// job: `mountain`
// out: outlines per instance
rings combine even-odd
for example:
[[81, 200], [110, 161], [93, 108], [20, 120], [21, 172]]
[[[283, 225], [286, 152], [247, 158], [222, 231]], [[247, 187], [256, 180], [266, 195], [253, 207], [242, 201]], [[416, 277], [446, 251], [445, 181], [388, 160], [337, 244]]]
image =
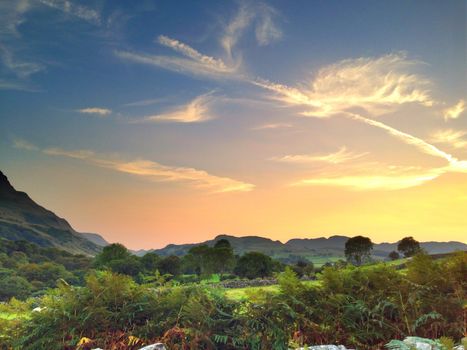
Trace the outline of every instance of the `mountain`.
[[[204, 244], [212, 247], [219, 239], [227, 239], [231, 244], [236, 254], [242, 254], [249, 251], [258, 251], [285, 262], [291, 262], [299, 260], [301, 258], [306, 258], [313, 261], [332, 260], [331, 258], [342, 258], [344, 255], [345, 244], [349, 237], [345, 236], [332, 236], [328, 238], [322, 237], [318, 238], [292, 239], [284, 243], [266, 238], [255, 236], [238, 237], [226, 235], [219, 235], [213, 239], [199, 243], [175, 245], [177, 244], [171, 244], [161, 249], [155, 249], [150, 251], [162, 256], [175, 255], [180, 256], [186, 254], [191, 247]], [[458, 250], [467, 251], [467, 245], [461, 242], [420, 242], [421, 247], [431, 254], [436, 254], [452, 252]], [[374, 258], [383, 258], [387, 257], [389, 252], [397, 249], [397, 242], [393, 243], [383, 243], [374, 245], [373, 254]], [[141, 256], [149, 251], [141, 250], [135, 253]]]
[[0, 238], [4, 238], [10, 240], [25, 240], [36, 244], [43, 247], [56, 247], [74, 253], [79, 253], [89, 255], [93, 255], [97, 253], [101, 250], [102, 243], [107, 243], [104, 239], [98, 235], [94, 234], [79, 233], [75, 231], [65, 219], [59, 217], [51, 211], [42, 207], [32, 200], [26, 193], [15, 190], [6, 177], [0, 170]]
[[101, 235], [94, 233], [79, 233], [79, 235], [90, 241], [99, 246], [104, 247], [110, 244], [109, 242], [104, 239]]

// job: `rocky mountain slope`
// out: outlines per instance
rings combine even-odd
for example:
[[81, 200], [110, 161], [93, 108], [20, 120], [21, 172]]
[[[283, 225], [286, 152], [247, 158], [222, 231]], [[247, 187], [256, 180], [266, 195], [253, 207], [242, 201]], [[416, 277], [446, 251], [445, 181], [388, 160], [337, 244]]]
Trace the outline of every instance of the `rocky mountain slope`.
[[32, 200], [26, 193], [18, 191], [12, 186], [4, 174], [0, 171], [0, 237], [10, 240], [25, 240], [36, 244], [43, 247], [55, 247], [63, 249], [73, 253], [80, 253], [90, 255], [96, 254], [106, 242], [101, 236], [94, 234], [82, 234], [74, 230], [66, 220], [59, 217], [51, 211], [44, 208]]

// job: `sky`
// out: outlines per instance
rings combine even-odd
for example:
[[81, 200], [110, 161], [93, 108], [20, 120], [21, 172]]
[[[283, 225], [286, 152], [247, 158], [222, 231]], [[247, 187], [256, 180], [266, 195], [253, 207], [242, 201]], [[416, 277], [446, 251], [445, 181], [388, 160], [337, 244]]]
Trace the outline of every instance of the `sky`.
[[467, 241], [467, 112], [466, 1], [399, 0], [389, 1], [358, 0], [352, 1], [128, 1], [14, 0], [0, 2], [0, 167], [17, 189], [27, 192], [36, 202], [67, 219], [78, 232], [97, 232], [111, 242], [120, 242], [133, 249], [162, 247], [170, 243], [200, 242], [221, 234], [262, 236], [283, 241], [293, 238], [313, 238], [338, 234], [368, 236], [375, 242], [396, 241], [409, 234], [419, 240]]

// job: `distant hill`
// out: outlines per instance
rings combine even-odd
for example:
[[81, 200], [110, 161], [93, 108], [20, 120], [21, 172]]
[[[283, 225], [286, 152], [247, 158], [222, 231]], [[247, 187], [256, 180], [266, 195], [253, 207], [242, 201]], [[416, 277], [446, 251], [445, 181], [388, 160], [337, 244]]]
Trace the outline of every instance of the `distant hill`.
[[[345, 243], [350, 238], [346, 236], [337, 236], [303, 239], [292, 239], [285, 243], [262, 237], [254, 236], [238, 237], [226, 235], [219, 235], [213, 239], [203, 242], [191, 244], [171, 244], [161, 249], [155, 249], [150, 251], [162, 256], [175, 255], [180, 256], [186, 254], [191, 247], [204, 244], [211, 246], [217, 241], [221, 239], [227, 239], [231, 244], [236, 254], [242, 254], [249, 251], [258, 251], [271, 256], [277, 259], [288, 262], [295, 261], [304, 258], [312, 260], [332, 260], [329, 258], [338, 258], [344, 256]], [[436, 254], [452, 252], [458, 250], [467, 250], [467, 245], [462, 242], [422, 242], [420, 246], [430, 254]], [[389, 252], [397, 249], [397, 242], [393, 243], [383, 243], [374, 245], [373, 254], [375, 258], [383, 258], [387, 257]], [[149, 251], [141, 250], [135, 253], [142, 256]]]
[[25, 240], [36, 244], [42, 247], [56, 247], [74, 253], [80, 253], [89, 255], [93, 255], [99, 252], [102, 246], [107, 243], [102, 237], [96, 234], [79, 233], [75, 231], [65, 219], [59, 217], [51, 211], [44, 208], [33, 201], [26, 193], [15, 190], [6, 177], [0, 170], [0, 238], [11, 240]]

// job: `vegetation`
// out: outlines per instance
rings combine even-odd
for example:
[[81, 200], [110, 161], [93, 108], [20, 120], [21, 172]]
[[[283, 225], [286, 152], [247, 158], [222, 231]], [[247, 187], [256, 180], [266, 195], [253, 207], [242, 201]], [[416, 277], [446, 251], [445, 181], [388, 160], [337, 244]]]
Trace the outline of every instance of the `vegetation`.
[[[406, 262], [406, 269], [400, 270], [397, 263], [371, 263], [364, 265], [365, 253], [358, 260], [353, 254], [350, 259], [355, 265], [342, 261], [315, 271], [309, 262], [303, 260], [287, 267], [260, 253], [248, 253], [235, 258], [227, 241], [213, 247], [203, 246], [182, 257], [172, 256], [162, 258], [151, 252], [140, 258], [130, 254], [121, 244], [109, 245], [92, 261], [88, 258], [41, 248], [22, 242], [1, 242], [3, 280], [3, 298], [10, 301], [0, 305], [0, 343], [6, 349], [75, 349], [81, 343], [80, 349], [95, 347], [121, 349], [136, 349], [146, 344], [161, 340], [172, 349], [282, 349], [314, 344], [342, 344], [363, 350], [381, 348], [392, 339], [401, 339], [407, 336], [419, 336], [438, 340], [443, 344], [458, 343], [466, 331], [464, 321], [466, 290], [467, 254], [462, 252], [436, 260], [420, 251]], [[247, 278], [274, 276], [278, 285], [227, 290], [220, 286], [219, 281], [238, 276]], [[29, 284], [31, 289], [21, 292], [13, 286]], [[316, 275], [317, 280], [303, 281], [299, 276], [312, 277]], [[210, 283], [196, 283], [204, 279]], [[38, 306], [40, 311], [30, 312]]]
[[373, 244], [369, 238], [361, 236], [358, 236], [351, 238], [346, 242], [345, 247], [345, 255], [348, 261], [355, 264], [359, 266], [370, 258], [371, 252], [373, 248]]
[[419, 242], [417, 241], [412, 237], [405, 237], [399, 242], [397, 247], [398, 251], [404, 255], [406, 257], [410, 257], [414, 255], [420, 251], [421, 249]]

